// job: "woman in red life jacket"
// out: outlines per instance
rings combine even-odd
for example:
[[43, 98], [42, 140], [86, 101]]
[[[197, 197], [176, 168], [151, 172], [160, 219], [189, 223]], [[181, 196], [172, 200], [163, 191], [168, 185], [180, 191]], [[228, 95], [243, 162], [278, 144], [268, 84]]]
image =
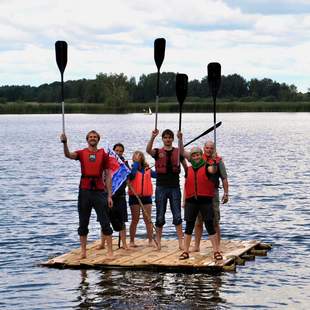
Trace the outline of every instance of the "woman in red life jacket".
[[140, 151], [135, 151], [132, 157], [133, 163], [132, 169], [129, 178], [128, 188], [129, 199], [129, 203], [131, 210], [131, 216], [132, 218], [130, 226], [130, 247], [136, 247], [134, 242], [136, 234], [136, 229], [139, 221], [140, 213], [140, 205], [137, 196], [139, 197], [143, 205], [142, 213], [146, 227], [148, 240], [150, 246], [153, 246], [152, 231], [151, 214], [153, 187], [151, 177], [156, 178], [156, 172], [152, 171], [149, 167], [145, 160], [144, 154]]
[[210, 163], [203, 160], [202, 155], [202, 149], [195, 147], [190, 151], [190, 160], [191, 166], [188, 167], [185, 178], [184, 194], [185, 198], [185, 217], [186, 224], [184, 242], [184, 252], [180, 255], [180, 259], [189, 259], [189, 249], [192, 235], [198, 213], [200, 212], [201, 214], [213, 248], [214, 254], [214, 258], [217, 260], [221, 260], [222, 256], [219, 251], [214, 225], [214, 211], [212, 205], [212, 200], [214, 196], [215, 185], [210, 176], [216, 174], [216, 162], [210, 165]]

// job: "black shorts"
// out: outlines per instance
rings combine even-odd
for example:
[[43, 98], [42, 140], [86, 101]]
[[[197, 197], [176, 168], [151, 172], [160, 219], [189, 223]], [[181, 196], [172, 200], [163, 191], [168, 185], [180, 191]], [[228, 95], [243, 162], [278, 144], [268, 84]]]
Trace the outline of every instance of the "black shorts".
[[[150, 196], [141, 196], [143, 197], [139, 197], [143, 205], [150, 204], [152, 204], [152, 197]], [[130, 206], [135, 205], [139, 205], [139, 202], [136, 196], [130, 195], [129, 198], [129, 204]]]
[[79, 226], [78, 231], [79, 235], [83, 236], [88, 234], [89, 230], [88, 229], [89, 222], [92, 208], [94, 208], [97, 215], [97, 219], [100, 223], [103, 234], [108, 235], [112, 235], [112, 230], [110, 226], [109, 212], [109, 208], [107, 202], [107, 195], [105, 192], [101, 191], [88, 190], [80, 189], [79, 192], [78, 202], [79, 222]]
[[113, 197], [113, 206], [110, 210], [110, 218], [112, 226], [114, 231], [120, 231], [124, 229], [125, 227], [125, 222], [128, 222], [128, 216], [127, 207], [126, 196], [121, 195], [123, 196], [119, 196]]

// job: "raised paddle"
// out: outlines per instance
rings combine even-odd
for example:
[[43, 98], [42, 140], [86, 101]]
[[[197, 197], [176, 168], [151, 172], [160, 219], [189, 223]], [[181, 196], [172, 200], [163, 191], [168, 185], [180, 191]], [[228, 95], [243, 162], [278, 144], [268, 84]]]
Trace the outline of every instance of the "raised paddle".
[[57, 64], [61, 74], [61, 90], [62, 110], [62, 125], [63, 133], [65, 133], [65, 127], [64, 108], [64, 84], [63, 77], [67, 62], [67, 43], [64, 41], [56, 41], [55, 45], [56, 59]]
[[211, 92], [213, 100], [213, 105], [214, 125], [214, 144], [216, 148], [216, 99], [218, 91], [220, 87], [221, 81], [221, 66], [218, 62], [213, 62], [208, 64], [208, 80], [209, 88]]
[[[190, 141], [183, 146], [185, 147], [197, 140], [202, 137], [206, 135], [214, 130], [214, 126], [211, 127], [205, 131], [195, 138]], [[216, 128], [218, 128], [222, 123], [221, 121], [216, 124]]]
[[181, 74], [177, 73], [176, 78], [176, 95], [179, 105], [179, 131], [181, 131], [181, 126], [182, 112], [183, 104], [187, 95], [188, 81], [188, 76], [185, 74]]
[[165, 55], [166, 40], [163, 38], [157, 38], [154, 42], [154, 58], [157, 68], [157, 79], [156, 94], [155, 119], [155, 129], [157, 129], [158, 110], [159, 94], [159, 88], [160, 72], [160, 68], [163, 62]]

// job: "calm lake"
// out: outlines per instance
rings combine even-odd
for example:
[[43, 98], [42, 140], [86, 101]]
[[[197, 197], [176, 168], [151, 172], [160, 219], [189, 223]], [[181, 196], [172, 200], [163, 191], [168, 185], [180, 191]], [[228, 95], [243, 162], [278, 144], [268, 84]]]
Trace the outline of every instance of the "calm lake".
[[[107, 271], [91, 270], [58, 270], [39, 267], [39, 263], [79, 246], [77, 231], [78, 217], [76, 204], [80, 172], [79, 163], [64, 158], [59, 136], [61, 129], [61, 115], [0, 115], [0, 135], [2, 146], [0, 158], [0, 305], [2, 309], [230, 309], [268, 308], [273, 309], [309, 309], [310, 289], [310, 113], [228, 113], [216, 115], [224, 123], [217, 130], [217, 149], [224, 159], [228, 171], [230, 187], [230, 203], [221, 207], [221, 223], [223, 238], [248, 240], [255, 239], [274, 244], [267, 257], [260, 257], [237, 268], [236, 273], [197, 274], [139, 272], [112, 270]], [[140, 114], [118, 115], [88, 115], [77, 114], [66, 116], [66, 129], [71, 151], [86, 147], [85, 136], [90, 129], [95, 129], [102, 134], [102, 145], [124, 142], [126, 159], [130, 159], [134, 150], [144, 150], [154, 124], [154, 116]], [[212, 126], [213, 114], [183, 114], [183, 126], [185, 142]], [[165, 127], [176, 131], [178, 127], [178, 114], [159, 114], [158, 125], [161, 132]], [[89, 241], [98, 239], [100, 230], [93, 211], [90, 227]], [[175, 232], [168, 209], [164, 237], [175, 238]], [[145, 228], [141, 219], [137, 236], [145, 238]], [[160, 139], [156, 139], [155, 147], [160, 145]], [[207, 138], [197, 141], [201, 145]], [[213, 134], [209, 134], [208, 139], [213, 139]]]

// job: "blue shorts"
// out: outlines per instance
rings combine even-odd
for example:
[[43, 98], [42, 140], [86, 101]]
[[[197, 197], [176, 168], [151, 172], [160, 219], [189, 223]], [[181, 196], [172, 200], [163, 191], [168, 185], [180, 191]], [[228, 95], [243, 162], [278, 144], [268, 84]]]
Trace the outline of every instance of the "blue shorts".
[[165, 223], [165, 216], [168, 199], [170, 206], [173, 217], [173, 224], [178, 225], [182, 223], [181, 210], [181, 192], [179, 187], [167, 187], [157, 186], [155, 191], [156, 213], [156, 227], [162, 227]]

